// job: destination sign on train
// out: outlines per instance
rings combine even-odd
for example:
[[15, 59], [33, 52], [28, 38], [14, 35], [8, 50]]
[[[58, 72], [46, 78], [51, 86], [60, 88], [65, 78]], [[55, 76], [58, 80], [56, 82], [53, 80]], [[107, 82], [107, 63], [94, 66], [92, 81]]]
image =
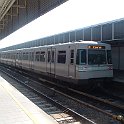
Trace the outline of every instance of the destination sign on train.
[[88, 46], [89, 49], [105, 49], [105, 46]]

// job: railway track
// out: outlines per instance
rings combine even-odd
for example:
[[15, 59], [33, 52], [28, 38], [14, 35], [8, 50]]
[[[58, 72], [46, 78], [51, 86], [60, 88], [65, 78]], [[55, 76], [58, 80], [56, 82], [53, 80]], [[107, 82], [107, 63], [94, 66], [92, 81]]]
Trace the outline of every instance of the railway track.
[[[59, 103], [55, 100], [54, 100], [48, 96], [46, 95], [34, 88], [30, 85], [29, 86], [27, 81], [26, 83], [27, 78], [26, 76], [26, 80], [24, 79], [25, 77], [20, 75], [21, 80], [15, 77], [18, 75], [14, 73], [8, 69], [7, 70], [6, 72], [5, 69], [0, 70], [3, 72], [0, 74], [3, 75], [6, 80], [8, 79], [9, 81], [10, 82], [11, 82], [13, 86], [17, 89], [28, 98], [35, 104], [43, 110], [48, 114], [52, 116], [58, 123], [63, 124], [83, 124], [81, 123], [86, 124], [96, 124], [96, 123], [89, 119], [84, 116], [83, 116], [76, 112], [71, 109], [68, 108]], [[9, 77], [6, 77], [6, 76], [2, 74], [2, 73], [7, 74], [9, 76]], [[13, 78], [17, 81], [11, 81], [9, 80], [13, 80], [11, 79], [12, 78]], [[11, 78], [10, 78], [9, 78], [10, 76]], [[23, 86], [22, 84], [23, 82]]]
[[[123, 106], [121, 106], [117, 104], [112, 104], [114, 103], [107, 100], [90, 95], [70, 88], [66, 88], [62, 86], [61, 87], [59, 86], [56, 87], [54, 83], [52, 81], [52, 86], [50, 86], [49, 89], [46, 90], [47, 87], [42, 85], [42, 84], [36, 81], [31, 80], [26, 74], [26, 78], [24, 75], [22, 79], [22, 76], [17, 76], [21, 79], [18, 79], [26, 85], [28, 84], [28, 87], [34, 87], [32, 88], [39, 90], [37, 91], [43, 90], [41, 91], [45, 93], [43, 94], [47, 94], [47, 96], [54, 98], [58, 103], [58, 100], [60, 105], [60, 100], [62, 104], [68, 108], [69, 108], [68, 104], [69, 105], [70, 104], [70, 108], [73, 108], [73, 112], [74, 111], [80, 115], [86, 114], [85, 115], [85, 117], [89, 118], [89, 120], [93, 120], [91, 122], [95, 123], [99, 123], [103, 124], [106, 123], [105, 124], [109, 122], [110, 123], [110, 124], [114, 122], [116, 124], [122, 123], [124, 122], [123, 115]], [[104, 118], [102, 121], [100, 119], [96, 120], [101, 113], [101, 116], [104, 116]], [[43, 81], [43, 82], [47, 82], [47, 81], [43, 79], [39, 79]], [[67, 103], [66, 104], [62, 102], [64, 99]], [[22, 81], [23, 78], [25, 77], [25, 80]], [[67, 98], [70, 99], [72, 100], [67, 100]], [[33, 85], [37, 83], [37, 87], [36, 85]], [[61, 93], [61, 97], [60, 99], [60, 95]], [[106, 121], [105, 120], [105, 118], [107, 118]], [[95, 121], [93, 121], [94, 119], [95, 118]], [[13, 73], [11, 72], [10, 72], [8, 73]], [[68, 109], [65, 110], [68, 111]], [[95, 117], [96, 115], [98, 117]], [[14, 75], [16, 75], [15, 73]], [[46, 87], [44, 88], [42, 87]], [[65, 99], [66, 96], [66, 100]], [[107, 120], [108, 122], [106, 122]], [[49, 93], [48, 92], [49, 90]], [[103, 121], [104, 120], [104, 123]]]

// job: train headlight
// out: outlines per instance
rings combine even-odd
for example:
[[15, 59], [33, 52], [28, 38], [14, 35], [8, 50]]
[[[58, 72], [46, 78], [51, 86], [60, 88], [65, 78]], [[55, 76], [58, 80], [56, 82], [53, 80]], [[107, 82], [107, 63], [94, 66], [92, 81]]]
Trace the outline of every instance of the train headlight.
[[77, 70], [80, 71], [87, 71], [87, 67], [79, 66]]
[[86, 71], [87, 71], [87, 67], [83, 67], [83, 70]]
[[113, 66], [111, 65], [109, 65], [108, 68], [108, 70], [113, 70]]

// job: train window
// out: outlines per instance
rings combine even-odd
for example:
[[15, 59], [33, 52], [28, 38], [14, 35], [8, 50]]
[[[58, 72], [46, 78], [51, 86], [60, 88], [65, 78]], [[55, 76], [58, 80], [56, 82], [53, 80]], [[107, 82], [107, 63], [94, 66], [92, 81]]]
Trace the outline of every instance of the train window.
[[111, 50], [107, 50], [107, 60], [108, 64], [112, 64], [112, 59], [111, 54]]
[[15, 58], [13, 57], [13, 53], [11, 53], [11, 59]]
[[24, 60], [26, 60], [26, 52], [24, 55]]
[[25, 55], [25, 60], [28, 60], [28, 51]]
[[4, 54], [4, 58], [6, 58], [6, 54]]
[[45, 52], [43, 50], [40, 55], [40, 60], [41, 62], [45, 62]]
[[7, 58], [9, 58], [9, 53], [7, 53]]
[[6, 52], [5, 54], [5, 59], [6, 57]]
[[22, 53], [20, 53], [20, 60], [22, 60]]
[[77, 65], [81, 65], [86, 64], [86, 50], [84, 49], [78, 49], [77, 52], [76, 63]]
[[18, 60], [21, 60], [21, 55], [22, 54], [18, 53]]
[[6, 55], [4, 52], [4, 57], [5, 59]]
[[11, 54], [9, 52], [9, 59], [11, 59]]
[[48, 62], [50, 62], [51, 56], [50, 55], [50, 51], [48, 51]]
[[19, 53], [16, 53], [16, 58], [18, 61], [19, 57]]
[[31, 52], [29, 52], [29, 61], [31, 61]]
[[66, 61], [66, 51], [58, 51], [58, 63], [60, 63], [64, 64]]
[[34, 52], [32, 52], [31, 55], [31, 60], [34, 61]]
[[74, 50], [71, 50], [70, 53], [70, 64], [73, 64], [74, 62]]
[[6, 56], [6, 55], [4, 52], [4, 60]]
[[37, 52], [36, 53], [35, 61], [40, 61], [40, 52], [39, 51]]
[[15, 54], [13, 52], [13, 59], [15, 59]]
[[18, 59], [20, 60], [20, 52], [18, 55]]
[[7, 58], [7, 52], [5, 55], [5, 58]]
[[88, 63], [89, 65], [102, 64], [106, 64], [106, 55], [105, 50], [88, 50]]
[[33, 61], [34, 59], [34, 52], [30, 52], [29, 55], [29, 61]]
[[23, 53], [23, 60], [25, 60], [25, 53]]
[[52, 53], [52, 57], [51, 62], [54, 63], [54, 56], [55, 58], [54, 54], [55, 54], [53, 50]]

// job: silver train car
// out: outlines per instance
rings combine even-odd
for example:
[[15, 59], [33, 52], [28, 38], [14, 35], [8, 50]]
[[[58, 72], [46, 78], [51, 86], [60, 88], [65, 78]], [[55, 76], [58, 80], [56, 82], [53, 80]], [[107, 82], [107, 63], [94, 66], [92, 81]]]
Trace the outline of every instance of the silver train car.
[[93, 81], [102, 81], [106, 80], [107, 81], [112, 79], [113, 75], [113, 69], [111, 55], [111, 46], [108, 44], [98, 42], [90, 41], [82, 41], [78, 42], [72, 42], [60, 44], [51, 45], [28, 48], [19, 49], [15, 50], [3, 51], [0, 54], [0, 62], [9, 65], [13, 66], [27, 70], [33, 71], [38, 73], [42, 73], [43, 75], [47, 75], [63, 81], [70, 82], [76, 84], [87, 84], [90, 82], [92, 85]]

